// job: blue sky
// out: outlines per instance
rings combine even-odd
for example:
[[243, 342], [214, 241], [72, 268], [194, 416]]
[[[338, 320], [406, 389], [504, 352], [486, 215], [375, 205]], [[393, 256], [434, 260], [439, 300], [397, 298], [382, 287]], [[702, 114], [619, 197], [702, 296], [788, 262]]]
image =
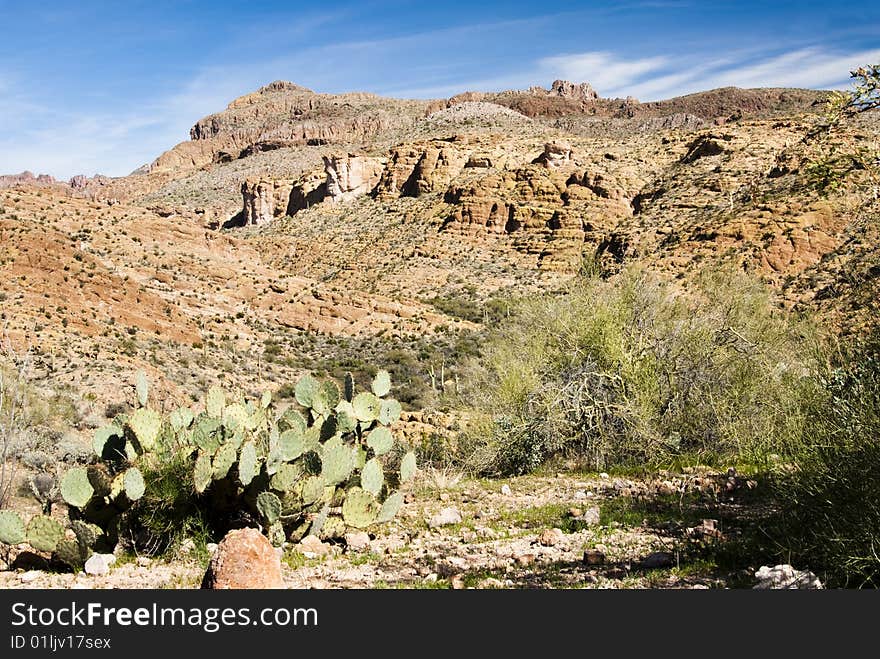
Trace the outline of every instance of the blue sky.
[[223, 109], [230, 100], [276, 79], [290, 80], [321, 92], [368, 91], [388, 95], [425, 98], [444, 97], [469, 89], [490, 90], [546, 86], [556, 78], [590, 82], [605, 97], [632, 95], [647, 101], [726, 85], [828, 88], [848, 86], [848, 70], [863, 64], [880, 62], [880, 2], [705, 1], [561, 2], [552, 1], [387, 2], [234, 2], [190, 0], [33, 2], [0, 0], [4, 28], [0, 46], [0, 174], [29, 169], [65, 178], [78, 173], [124, 175], [187, 137], [189, 128], [200, 117]]

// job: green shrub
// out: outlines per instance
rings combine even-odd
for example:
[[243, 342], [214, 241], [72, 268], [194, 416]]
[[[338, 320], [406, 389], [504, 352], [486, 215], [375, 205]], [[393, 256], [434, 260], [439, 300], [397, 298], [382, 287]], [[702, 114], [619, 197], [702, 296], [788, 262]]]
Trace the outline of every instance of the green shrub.
[[608, 281], [582, 276], [560, 294], [548, 295], [525, 304], [486, 343], [486, 366], [471, 383], [472, 397], [482, 415], [474, 433], [469, 464], [481, 472], [507, 474], [528, 472], [556, 454], [576, 454], [594, 467], [661, 462], [682, 454], [706, 462], [737, 458], [761, 461], [771, 452], [788, 453], [800, 438], [812, 385], [812, 361], [806, 325], [797, 323], [773, 305], [763, 284], [735, 269], [706, 270], [687, 287], [631, 267]]
[[826, 405], [816, 410], [805, 438], [805, 447], [794, 468], [786, 472], [778, 479], [777, 493], [782, 521], [776, 532], [780, 554], [817, 572], [832, 585], [849, 586], [880, 585], [880, 459], [880, 332], [876, 331], [867, 340], [845, 352], [837, 367], [829, 370], [823, 378], [827, 397]]

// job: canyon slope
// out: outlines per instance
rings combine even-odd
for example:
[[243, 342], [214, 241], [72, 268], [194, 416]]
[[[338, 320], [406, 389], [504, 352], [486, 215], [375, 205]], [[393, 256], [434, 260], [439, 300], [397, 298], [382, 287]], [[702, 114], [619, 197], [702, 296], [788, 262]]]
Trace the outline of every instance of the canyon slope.
[[[879, 139], [877, 113], [867, 113], [830, 134], [816, 137], [824, 92], [788, 89], [721, 89], [659, 102], [600, 98], [589, 85], [556, 81], [549, 87], [496, 93], [466, 92], [445, 100], [398, 100], [362, 93], [324, 95], [287, 82], [272, 83], [196, 123], [187, 139], [127, 177], [76, 177], [67, 183], [26, 173], [0, 180], [0, 324], [14, 349], [34, 355], [33, 381], [46, 398], [70, 401], [72, 420], [83, 433], [132, 399], [133, 372], [144, 369], [167, 404], [197, 400], [212, 381], [252, 392], [279, 391], [305, 369], [335, 376], [348, 369], [367, 379], [372, 363], [390, 367], [409, 408], [429, 407], [456, 376], [459, 360], [475, 351], [482, 329], [497, 321], [512, 298], [557, 288], [587, 265], [608, 274], [634, 261], [684, 280], [712, 261], [730, 262], [764, 276], [782, 306], [808, 311], [844, 332], [856, 330], [869, 314], [877, 292], [877, 185], [856, 154]], [[431, 420], [413, 413], [413, 425]]]

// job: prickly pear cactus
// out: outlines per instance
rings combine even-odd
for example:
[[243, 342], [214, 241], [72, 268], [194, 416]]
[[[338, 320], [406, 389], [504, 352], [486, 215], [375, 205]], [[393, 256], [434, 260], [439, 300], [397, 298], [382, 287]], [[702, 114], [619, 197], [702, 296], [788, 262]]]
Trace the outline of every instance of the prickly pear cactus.
[[26, 538], [26, 526], [18, 513], [11, 510], [0, 510], [0, 542], [9, 545], [16, 545], [25, 542]]
[[67, 504], [79, 508], [84, 508], [92, 497], [95, 491], [95, 489], [90, 481], [88, 472], [86, 468], [76, 467], [66, 472], [61, 480], [60, 489], [62, 497]]
[[282, 506], [280, 499], [273, 493], [266, 491], [259, 494], [256, 501], [256, 507], [262, 518], [270, 525], [275, 524], [281, 516]]
[[379, 398], [386, 396], [391, 390], [391, 381], [390, 374], [385, 370], [378, 371], [371, 384], [371, 390]]
[[131, 501], [135, 501], [139, 499], [144, 495], [146, 488], [145, 482], [141, 472], [137, 467], [131, 467], [124, 472], [123, 481], [123, 487], [126, 497]]
[[127, 427], [130, 431], [137, 445], [136, 447], [139, 453], [144, 453], [153, 450], [160, 433], [162, 420], [160, 414], [154, 410], [146, 408], [140, 408], [134, 412], [128, 420]]
[[56, 548], [58, 543], [64, 536], [64, 528], [59, 522], [52, 518], [42, 515], [37, 515], [32, 518], [28, 524], [26, 532], [27, 542], [35, 549], [39, 551], [53, 552]]
[[378, 516], [380, 508], [374, 496], [369, 492], [357, 487], [352, 487], [346, 493], [345, 500], [342, 506], [342, 513], [345, 523], [350, 526], [357, 528], [365, 528], [375, 522]]

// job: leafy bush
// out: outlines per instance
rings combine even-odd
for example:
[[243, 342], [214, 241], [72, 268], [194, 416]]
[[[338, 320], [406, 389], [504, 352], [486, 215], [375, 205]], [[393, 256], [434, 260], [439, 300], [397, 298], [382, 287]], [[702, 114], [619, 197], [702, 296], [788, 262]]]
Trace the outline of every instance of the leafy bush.
[[804, 449], [793, 470], [783, 473], [778, 480], [777, 494], [781, 504], [782, 524], [776, 528], [777, 542], [781, 553], [793, 561], [799, 561], [835, 585], [880, 586], [880, 471], [880, 332], [875, 331], [866, 341], [845, 351], [837, 367], [828, 370], [823, 378], [827, 397], [826, 404], [817, 410], [806, 433]]
[[482, 414], [468, 463], [483, 473], [524, 474], [558, 453], [579, 455], [597, 468], [626, 464], [660, 462], [683, 454], [705, 462], [733, 457], [760, 460], [771, 452], [788, 453], [799, 441], [812, 394], [812, 369], [807, 328], [773, 306], [762, 283], [734, 269], [704, 271], [688, 288], [632, 267], [608, 281], [584, 276], [560, 294], [548, 295], [526, 304], [487, 342], [487, 365], [472, 384], [472, 393]]

